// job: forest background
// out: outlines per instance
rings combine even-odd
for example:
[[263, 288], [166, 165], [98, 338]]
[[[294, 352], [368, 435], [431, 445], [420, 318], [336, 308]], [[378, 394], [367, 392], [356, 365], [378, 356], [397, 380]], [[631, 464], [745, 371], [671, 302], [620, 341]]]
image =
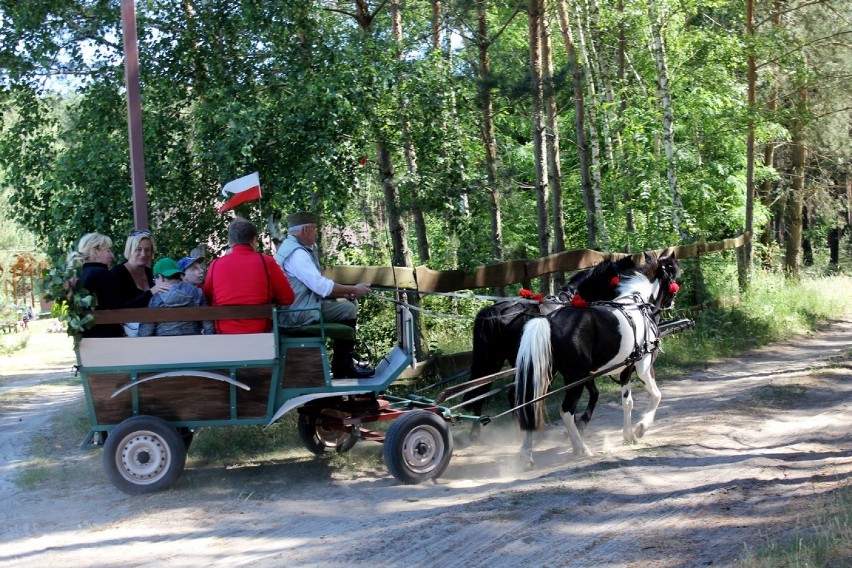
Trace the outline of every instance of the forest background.
[[[279, 220], [296, 209], [321, 213], [326, 263], [468, 269], [509, 259], [543, 256], [575, 247], [628, 252], [721, 239], [752, 230], [759, 260], [771, 267], [775, 251], [784, 251], [782, 267], [794, 277], [816, 247], [827, 247], [835, 265], [841, 238], [850, 221], [852, 101], [852, 4], [835, 0], [794, 2], [531, 0], [378, 0], [136, 1], [148, 219], [161, 255], [182, 256], [202, 242], [216, 255], [224, 246], [227, 221], [215, 215], [223, 183], [258, 170], [264, 198], [237, 210], [265, 229], [268, 253], [282, 236]], [[128, 0], [0, 0], [0, 175], [8, 214], [50, 258], [62, 257], [86, 231], [99, 231], [114, 237], [118, 253], [133, 224], [121, 8]], [[740, 266], [752, 267], [752, 248], [747, 246]]]

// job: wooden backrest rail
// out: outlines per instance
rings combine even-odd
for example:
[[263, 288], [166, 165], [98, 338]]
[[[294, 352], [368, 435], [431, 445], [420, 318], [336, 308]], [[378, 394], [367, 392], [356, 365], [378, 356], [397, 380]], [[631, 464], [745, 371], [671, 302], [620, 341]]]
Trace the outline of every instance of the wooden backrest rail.
[[263, 305], [243, 306], [211, 306], [168, 308], [139, 308], [108, 310], [95, 310], [91, 312], [95, 317], [95, 324], [109, 324], [135, 322], [141, 322], [154, 323], [180, 321], [195, 321], [233, 319], [250, 319], [271, 318], [274, 305], [267, 304]]

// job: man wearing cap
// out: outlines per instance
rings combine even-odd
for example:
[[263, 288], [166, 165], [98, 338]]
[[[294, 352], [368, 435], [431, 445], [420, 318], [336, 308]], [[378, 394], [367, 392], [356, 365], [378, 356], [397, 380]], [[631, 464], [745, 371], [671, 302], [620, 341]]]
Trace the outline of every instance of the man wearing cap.
[[[201, 289], [188, 282], [180, 280], [184, 274], [177, 262], [170, 258], [162, 258], [156, 262], [153, 268], [156, 283], [168, 283], [172, 286], [168, 291], [153, 295], [148, 307], [186, 307], [203, 306], [207, 304]], [[214, 334], [213, 321], [187, 321], [179, 322], [141, 323], [139, 329], [139, 336], [169, 336], [201, 334]]]
[[[295, 300], [289, 308], [320, 308], [323, 322], [337, 322], [356, 329], [357, 305], [351, 301], [337, 302], [337, 298], [353, 300], [364, 296], [372, 291], [366, 283], [351, 285], [339, 284], [321, 274], [317, 245], [317, 216], [309, 212], [296, 212], [287, 217], [288, 235], [278, 248], [275, 257], [287, 276], [295, 293]], [[353, 358], [355, 341], [348, 339], [335, 339], [332, 372], [335, 377], [367, 377], [373, 375], [373, 370], [356, 364]], [[279, 324], [289, 328], [319, 322], [319, 312], [312, 310], [280, 314]]]
[[204, 266], [205, 256], [195, 256], [191, 255], [178, 260], [178, 266], [183, 274], [183, 281], [194, 285], [195, 286], [200, 286], [203, 284], [204, 276]]

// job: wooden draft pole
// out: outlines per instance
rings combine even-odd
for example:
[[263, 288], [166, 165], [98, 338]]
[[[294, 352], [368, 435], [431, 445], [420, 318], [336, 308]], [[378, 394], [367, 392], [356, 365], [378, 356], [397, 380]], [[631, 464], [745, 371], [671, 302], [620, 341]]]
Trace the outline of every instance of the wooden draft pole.
[[138, 47], [135, 12], [135, 0], [121, 0], [121, 14], [123, 33], [123, 41], [125, 60], [125, 79], [127, 94], [129, 142], [134, 222], [135, 229], [145, 230], [149, 228], [143, 145]]

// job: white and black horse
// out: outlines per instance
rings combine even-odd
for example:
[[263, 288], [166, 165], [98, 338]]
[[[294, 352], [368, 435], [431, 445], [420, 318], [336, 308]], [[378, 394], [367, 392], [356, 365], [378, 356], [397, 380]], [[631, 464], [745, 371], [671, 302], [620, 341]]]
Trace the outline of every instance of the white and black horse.
[[[637, 267], [631, 256], [615, 261], [605, 259], [593, 267], [576, 273], [563, 287], [557, 298], [545, 298], [540, 302], [512, 299], [502, 300], [480, 310], [474, 320], [472, 360], [470, 375], [471, 381], [500, 372], [507, 360], [511, 365], [515, 362], [525, 324], [532, 319], [541, 317], [572, 303], [582, 305], [588, 302], [611, 300], [617, 296], [616, 287], [620, 277], [635, 273]], [[589, 400], [586, 410], [576, 418], [578, 427], [582, 430], [591, 418], [598, 398], [598, 390], [593, 381], [586, 384], [589, 394]], [[470, 400], [487, 393], [492, 383], [487, 383], [469, 392], [463, 400]], [[484, 400], [479, 398], [467, 405], [473, 415], [481, 416]], [[477, 440], [480, 429], [479, 422], [474, 422], [471, 432], [471, 439]], [[514, 407], [514, 397], [511, 391], [509, 395], [509, 405]]]
[[[645, 271], [621, 278], [617, 290], [617, 298], [608, 302], [589, 303], [588, 307], [566, 307], [544, 317], [530, 320], [524, 328], [516, 364], [515, 385], [518, 423], [524, 434], [520, 458], [529, 466], [533, 465], [532, 442], [533, 431], [544, 428], [544, 401], [529, 402], [546, 395], [555, 372], [561, 373], [567, 387], [605, 369], [610, 374], [621, 372], [622, 403], [624, 416], [624, 439], [629, 443], [641, 438], [653, 422], [661, 395], [656, 383], [653, 367], [659, 335], [657, 326], [662, 310], [672, 306], [678, 288], [679, 266], [674, 255], [658, 258], [650, 254]], [[590, 451], [582, 439], [574, 419], [585, 382], [566, 388], [560, 413], [576, 455], [591, 455]], [[632, 427], [633, 400], [629, 378], [633, 366], [651, 397], [649, 408], [636, 426]]]

